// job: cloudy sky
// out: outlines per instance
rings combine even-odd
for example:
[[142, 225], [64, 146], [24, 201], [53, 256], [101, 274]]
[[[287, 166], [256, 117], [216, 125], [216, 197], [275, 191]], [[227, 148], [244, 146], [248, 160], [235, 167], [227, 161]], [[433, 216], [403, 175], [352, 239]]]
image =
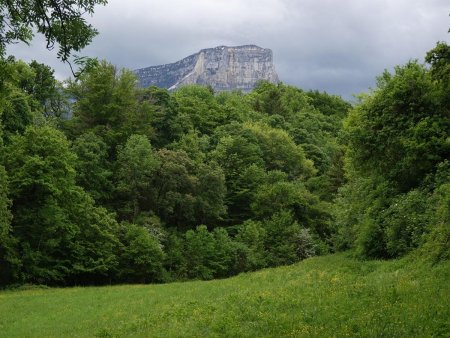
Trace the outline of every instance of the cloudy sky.
[[[98, 7], [93, 17], [88, 20], [101, 32], [83, 54], [107, 60], [119, 66], [134, 69], [155, 65], [174, 62], [202, 49], [222, 45], [234, 46], [246, 44], [253, 44], [272, 49], [276, 69], [282, 82], [306, 89], [317, 89], [351, 99], [353, 94], [361, 93], [374, 86], [375, 79], [382, 71], [416, 58], [422, 61], [426, 52], [435, 46], [436, 41], [450, 41], [450, 36], [447, 32], [450, 26], [450, 2], [445, 0], [197, 0], [109, 0], [109, 4], [104, 7]], [[31, 47], [16, 45], [10, 48], [9, 52], [27, 61], [35, 59], [53, 67], [59, 79], [67, 78], [70, 74], [68, 66], [61, 64], [56, 58], [56, 51], [47, 52], [42, 38], [36, 38]]]

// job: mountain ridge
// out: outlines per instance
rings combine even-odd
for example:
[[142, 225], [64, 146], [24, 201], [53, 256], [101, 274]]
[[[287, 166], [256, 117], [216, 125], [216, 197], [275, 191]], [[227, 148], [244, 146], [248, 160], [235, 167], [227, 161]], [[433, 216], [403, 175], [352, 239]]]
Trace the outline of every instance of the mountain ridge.
[[267, 48], [262, 48], [252, 44], [247, 45], [229, 47], [223, 45], [211, 48], [205, 48], [178, 61], [172, 63], [142, 68], [134, 71], [137, 76], [141, 87], [155, 86], [174, 90], [184, 85], [191, 84], [207, 85], [212, 87], [216, 91], [222, 91], [241, 90], [245, 92], [251, 91], [259, 81], [264, 80], [277, 84], [279, 80], [273, 64], [273, 54], [271, 50]]

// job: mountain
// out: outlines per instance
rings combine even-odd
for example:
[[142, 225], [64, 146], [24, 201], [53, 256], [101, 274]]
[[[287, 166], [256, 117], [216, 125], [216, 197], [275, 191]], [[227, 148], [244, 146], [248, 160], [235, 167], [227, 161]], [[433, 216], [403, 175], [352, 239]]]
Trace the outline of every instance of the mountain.
[[251, 91], [260, 80], [264, 80], [274, 83], [279, 83], [278, 76], [274, 68], [273, 61], [273, 55], [271, 50], [253, 45], [246, 45], [233, 47], [221, 46], [213, 48], [203, 49], [199, 52], [174, 63], [144, 68], [135, 70], [142, 87], [147, 87], [152, 85], [173, 90], [183, 85], [192, 84], [209, 85], [216, 91], [220, 91], [241, 90], [245, 92]]

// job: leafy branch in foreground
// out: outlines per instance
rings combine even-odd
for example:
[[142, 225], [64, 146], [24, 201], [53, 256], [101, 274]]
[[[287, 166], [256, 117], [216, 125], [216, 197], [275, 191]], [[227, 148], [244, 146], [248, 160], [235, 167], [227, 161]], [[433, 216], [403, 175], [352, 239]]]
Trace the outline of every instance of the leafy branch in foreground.
[[58, 50], [57, 55], [59, 59], [70, 64], [69, 60], [73, 52], [78, 52], [88, 45], [99, 32], [83, 18], [86, 13], [92, 15], [97, 4], [104, 5], [108, 2], [105, 0], [41, 0], [0, 0], [0, 57], [5, 53], [7, 45], [16, 43], [20, 41], [29, 44], [33, 37], [35, 31], [44, 35], [47, 42], [46, 47], [49, 50], [53, 50], [58, 44]]

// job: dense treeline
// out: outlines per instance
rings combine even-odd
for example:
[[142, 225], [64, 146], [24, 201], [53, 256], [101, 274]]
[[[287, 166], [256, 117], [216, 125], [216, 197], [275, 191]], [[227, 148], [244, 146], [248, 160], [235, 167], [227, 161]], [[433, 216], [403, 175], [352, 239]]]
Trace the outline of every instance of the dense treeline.
[[393, 74], [385, 72], [378, 78], [377, 89], [361, 98], [360, 103], [350, 113], [344, 124], [343, 139], [346, 145], [345, 166], [348, 183], [341, 188], [335, 205], [336, 225], [336, 245], [340, 248], [354, 248], [360, 256], [372, 258], [389, 258], [402, 256], [419, 247], [425, 256], [433, 261], [450, 258], [450, 95], [450, 47], [444, 43], [438, 43], [436, 47], [425, 56], [430, 68], [415, 61], [396, 67]]
[[238, 92], [214, 94], [209, 88], [189, 86], [172, 93], [155, 87], [143, 89], [137, 87], [135, 75], [127, 70], [119, 70], [106, 62], [98, 62], [75, 81], [69, 81], [64, 87], [56, 82], [50, 69], [35, 62], [29, 65], [10, 59], [4, 61], [2, 100], [9, 104], [2, 106], [2, 230], [2, 267], [4, 282], [60, 284], [163, 281], [176, 279], [225, 277], [244, 271], [290, 263], [315, 254], [327, 252], [331, 249], [331, 201], [344, 179], [340, 161], [342, 150], [336, 141], [341, 122], [350, 106], [340, 98], [317, 92], [306, 92], [290, 86], [262, 83], [248, 96]]
[[138, 88], [133, 72], [118, 69], [106, 62], [91, 63], [79, 77], [62, 85], [54, 79], [52, 70], [44, 65], [2, 58], [0, 65], [0, 251], [1, 283], [41, 283], [53, 285], [93, 284], [128, 282], [158, 282], [189, 279], [207, 279], [231, 276], [240, 272], [291, 263], [316, 254], [351, 249], [360, 257], [371, 258], [399, 257], [419, 248], [422, 255], [436, 260], [449, 258], [450, 188], [450, 145], [448, 133], [450, 127], [449, 46], [441, 42], [426, 57], [429, 67], [414, 61], [381, 76], [376, 89], [363, 96], [355, 107], [338, 97], [315, 91], [306, 92], [295, 87], [262, 82], [250, 93], [214, 93], [207, 87], [187, 86], [172, 93], [155, 87]]

